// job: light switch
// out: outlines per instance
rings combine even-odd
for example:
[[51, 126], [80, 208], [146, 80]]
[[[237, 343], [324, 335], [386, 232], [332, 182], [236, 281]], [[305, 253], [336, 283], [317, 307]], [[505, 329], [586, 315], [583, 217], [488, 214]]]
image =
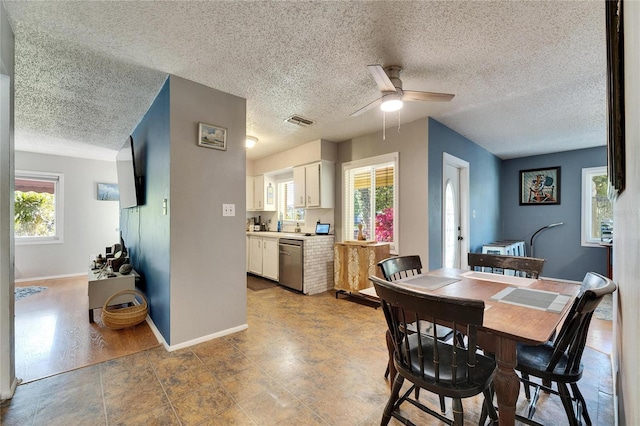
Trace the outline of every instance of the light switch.
[[223, 216], [235, 216], [235, 204], [223, 204]]

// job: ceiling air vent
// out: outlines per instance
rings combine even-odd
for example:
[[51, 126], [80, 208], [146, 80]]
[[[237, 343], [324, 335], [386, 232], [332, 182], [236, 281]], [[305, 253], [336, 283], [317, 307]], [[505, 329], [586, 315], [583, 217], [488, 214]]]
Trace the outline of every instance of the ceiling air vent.
[[316, 123], [315, 122], [309, 119], [303, 117], [299, 115], [293, 115], [284, 120], [284, 121], [304, 127], [307, 127], [312, 125]]

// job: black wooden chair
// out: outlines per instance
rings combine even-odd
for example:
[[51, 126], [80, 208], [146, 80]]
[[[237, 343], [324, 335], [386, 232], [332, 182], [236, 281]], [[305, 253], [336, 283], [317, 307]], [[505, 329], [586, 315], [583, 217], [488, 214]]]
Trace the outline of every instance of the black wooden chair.
[[[497, 368], [495, 360], [453, 344], [444, 342], [438, 339], [434, 327], [430, 336], [419, 333], [407, 332], [411, 325], [424, 319], [436, 324], [439, 320], [453, 325], [453, 330], [464, 329], [471, 348], [476, 348], [477, 328], [483, 325], [484, 302], [480, 300], [454, 298], [416, 292], [372, 275], [370, 278], [380, 299], [394, 348], [394, 366], [398, 373], [394, 381], [390, 397], [384, 410], [381, 425], [387, 425], [393, 416], [404, 424], [413, 424], [400, 412], [400, 407], [404, 402], [408, 402], [429, 414], [448, 424], [462, 425], [464, 421], [462, 399], [484, 393], [485, 399], [485, 408], [493, 421], [497, 421], [497, 415], [491, 402], [490, 389], [491, 382]], [[444, 397], [453, 398], [453, 419], [448, 418], [410, 397], [415, 388], [422, 388]], [[405, 379], [414, 384], [401, 396], [399, 395]]]
[[[595, 310], [605, 295], [613, 293], [617, 287], [610, 279], [596, 273], [590, 272], [585, 276], [579, 293], [573, 303], [557, 336], [553, 341], [543, 345], [533, 346], [518, 344], [517, 351], [517, 363], [516, 370], [521, 371], [521, 379], [525, 387], [525, 395], [530, 401], [527, 417], [518, 416], [518, 420], [531, 425], [541, 425], [533, 420], [540, 390], [560, 396], [570, 425], [577, 425], [581, 423], [580, 417], [583, 417], [587, 425], [592, 425], [588, 412], [586, 404], [577, 384], [582, 375], [584, 367], [581, 363], [581, 359], [585, 346], [590, 322]], [[558, 390], [554, 390], [544, 382], [556, 382]], [[530, 380], [530, 376], [538, 377], [544, 384], [537, 383]], [[531, 398], [529, 386], [535, 386], [535, 391]], [[575, 402], [576, 410], [572, 407]], [[571, 394], [567, 385], [571, 387]]]
[[[386, 281], [393, 281], [421, 274], [422, 270], [422, 265], [420, 255], [406, 255], [404, 256], [391, 257], [378, 262], [378, 264]], [[410, 324], [410, 331], [417, 332], [419, 329], [422, 334], [430, 334], [434, 324], [423, 320], [419, 322], [419, 328], [414, 324]], [[438, 339], [445, 341], [451, 339], [454, 335], [453, 330], [440, 324], [436, 329]], [[388, 378], [393, 362], [393, 345], [387, 332], [387, 345], [389, 353], [389, 360], [384, 377]], [[440, 401], [441, 411], [444, 413], [446, 409], [444, 397], [440, 397]], [[416, 400], [419, 396], [419, 388], [416, 388]], [[458, 340], [464, 342], [461, 336]], [[393, 376], [390, 383], [393, 384]]]
[[503, 273], [509, 270], [515, 271], [516, 276], [523, 276], [531, 278], [538, 278], [542, 272], [543, 266], [545, 260], [540, 258], [489, 254], [468, 253], [468, 262], [470, 269], [475, 270], [480, 267], [482, 271], [488, 269], [493, 273]]

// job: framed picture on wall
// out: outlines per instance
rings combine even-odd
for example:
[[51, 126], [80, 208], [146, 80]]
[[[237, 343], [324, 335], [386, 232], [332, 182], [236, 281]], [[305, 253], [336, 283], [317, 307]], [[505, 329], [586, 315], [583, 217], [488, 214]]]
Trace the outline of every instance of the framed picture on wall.
[[201, 146], [221, 150], [226, 150], [226, 143], [227, 129], [219, 126], [213, 125], [208, 124], [200, 122], [199, 124], [198, 139], [198, 145]]
[[97, 183], [97, 200], [106, 201], [119, 201], [119, 188], [118, 184], [106, 183]]
[[520, 171], [520, 205], [549, 205], [560, 204], [560, 167], [549, 167], [551, 168], [523, 170]]

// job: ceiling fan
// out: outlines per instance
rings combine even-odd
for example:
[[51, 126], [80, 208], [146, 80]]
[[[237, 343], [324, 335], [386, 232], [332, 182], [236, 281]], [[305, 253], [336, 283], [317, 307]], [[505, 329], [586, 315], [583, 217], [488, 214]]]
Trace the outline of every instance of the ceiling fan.
[[372, 75], [381, 92], [382, 96], [369, 104], [351, 114], [352, 117], [357, 116], [370, 109], [379, 105], [382, 111], [389, 112], [396, 111], [402, 108], [404, 101], [415, 101], [448, 102], [455, 96], [451, 94], [403, 90], [402, 86], [402, 82], [399, 77], [402, 67], [395, 65], [388, 66], [383, 68], [381, 65], [376, 64], [368, 66], [369, 71]]

